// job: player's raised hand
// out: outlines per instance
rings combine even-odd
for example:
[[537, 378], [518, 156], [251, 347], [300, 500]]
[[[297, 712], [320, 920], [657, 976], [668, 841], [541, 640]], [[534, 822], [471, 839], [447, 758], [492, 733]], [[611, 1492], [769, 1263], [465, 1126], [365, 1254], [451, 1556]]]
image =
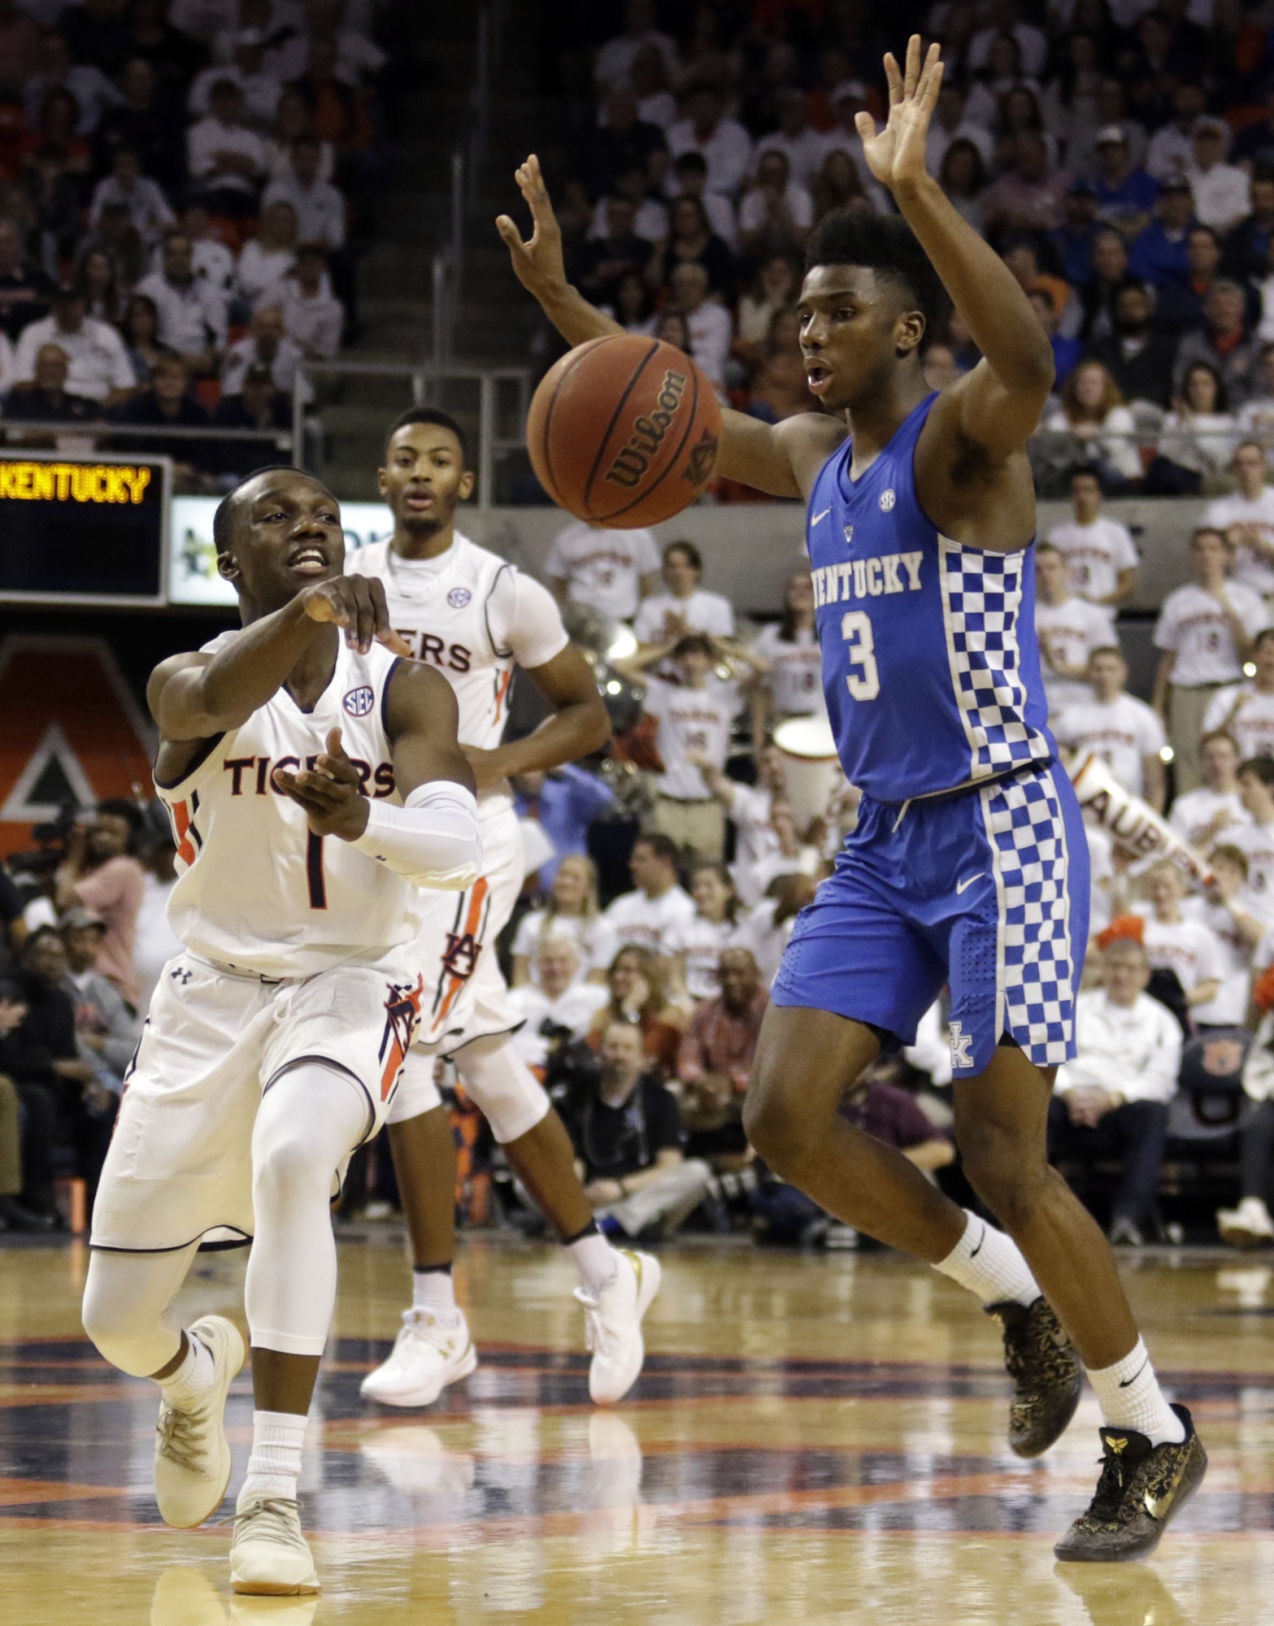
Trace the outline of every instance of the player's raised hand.
[[410, 657], [411, 651], [404, 641], [392, 628], [383, 584], [378, 578], [353, 575], [331, 578], [304, 589], [300, 597], [304, 613], [312, 620], [322, 623], [334, 623], [344, 628], [347, 645], [365, 654], [375, 640], [380, 642], [397, 655]]
[[359, 774], [343, 749], [341, 731], [338, 726], [329, 731], [326, 742], [327, 750], [315, 759], [314, 766], [296, 771], [276, 770], [272, 778], [280, 790], [305, 810], [309, 827], [315, 834], [353, 840], [363, 833], [367, 823], [368, 805]]
[[524, 241], [515, 222], [507, 214], [496, 217], [496, 228], [509, 251], [514, 271], [525, 288], [538, 298], [567, 285], [560, 229], [544, 182], [538, 157], [532, 153], [518, 169], [515, 179], [532, 215], [532, 234]]
[[888, 86], [890, 107], [886, 126], [878, 131], [872, 114], [860, 111], [855, 117], [855, 126], [862, 140], [866, 159], [874, 179], [891, 188], [910, 185], [924, 178], [926, 136], [944, 73], [938, 42], [930, 45], [922, 64], [920, 35], [911, 35], [907, 47], [905, 71], [901, 71], [892, 53], [885, 54], [884, 65]]

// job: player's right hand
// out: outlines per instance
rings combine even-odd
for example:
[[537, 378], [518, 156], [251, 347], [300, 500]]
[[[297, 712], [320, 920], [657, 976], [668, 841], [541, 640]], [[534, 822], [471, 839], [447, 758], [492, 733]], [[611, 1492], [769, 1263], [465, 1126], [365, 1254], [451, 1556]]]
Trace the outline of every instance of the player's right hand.
[[544, 182], [538, 157], [532, 153], [516, 171], [517, 183], [532, 215], [532, 235], [524, 241], [516, 224], [507, 214], [496, 218], [496, 228], [509, 251], [514, 271], [525, 288], [539, 299], [567, 285], [560, 229]]
[[352, 575], [332, 578], [303, 589], [298, 598], [307, 617], [319, 623], [334, 623], [345, 628], [346, 643], [361, 653], [366, 654], [374, 641], [380, 642], [397, 655], [410, 657], [411, 650], [392, 628], [383, 584], [378, 578]]

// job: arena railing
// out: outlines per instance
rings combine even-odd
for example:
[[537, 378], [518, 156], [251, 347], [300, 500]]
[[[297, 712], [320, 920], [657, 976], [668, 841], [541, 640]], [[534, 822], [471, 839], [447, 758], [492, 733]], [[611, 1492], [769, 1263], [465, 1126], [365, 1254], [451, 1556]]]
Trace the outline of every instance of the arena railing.
[[290, 452], [294, 443], [292, 430], [259, 430], [206, 426], [165, 426], [118, 422], [106, 417], [80, 420], [9, 420], [0, 413], [0, 445], [9, 450], [30, 449], [35, 438], [87, 442], [96, 450], [103, 439], [137, 441], [161, 451], [171, 442], [187, 441], [228, 443], [253, 442], [280, 452]]

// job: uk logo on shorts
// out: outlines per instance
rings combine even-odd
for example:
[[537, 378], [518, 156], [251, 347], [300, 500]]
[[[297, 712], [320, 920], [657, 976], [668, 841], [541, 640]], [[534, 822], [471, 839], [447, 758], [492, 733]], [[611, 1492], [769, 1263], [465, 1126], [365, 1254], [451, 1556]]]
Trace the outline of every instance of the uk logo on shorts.
[[349, 715], [360, 718], [366, 716], [373, 710], [375, 702], [374, 691], [370, 685], [362, 685], [347, 692], [342, 700], [343, 707]]
[[454, 608], [462, 608], [469, 603], [472, 595], [469, 589], [462, 586], [452, 588], [447, 595], [447, 603]]

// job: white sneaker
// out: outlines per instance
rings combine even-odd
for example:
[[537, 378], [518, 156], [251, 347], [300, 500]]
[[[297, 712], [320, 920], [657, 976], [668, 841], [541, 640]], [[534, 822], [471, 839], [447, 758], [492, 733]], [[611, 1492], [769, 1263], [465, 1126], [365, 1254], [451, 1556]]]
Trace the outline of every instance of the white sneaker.
[[230, 1555], [232, 1591], [239, 1594], [278, 1596], [315, 1594], [321, 1591], [311, 1552], [301, 1530], [298, 1501], [245, 1492], [238, 1497]]
[[363, 1398], [398, 1407], [420, 1407], [432, 1404], [447, 1386], [473, 1373], [478, 1363], [466, 1319], [459, 1311], [455, 1323], [443, 1323], [430, 1310], [412, 1309], [403, 1313], [403, 1323], [388, 1359], [364, 1378], [359, 1391]]
[[575, 1288], [575, 1296], [585, 1308], [586, 1345], [593, 1354], [589, 1376], [589, 1395], [597, 1405], [615, 1404], [626, 1394], [641, 1372], [645, 1352], [640, 1323], [660, 1286], [662, 1272], [658, 1260], [648, 1253], [629, 1249], [617, 1249], [617, 1273], [609, 1285], [595, 1296], [583, 1288]]
[[229, 1384], [245, 1363], [246, 1353], [243, 1338], [232, 1322], [212, 1314], [195, 1321], [187, 1332], [211, 1350], [214, 1366], [214, 1382], [208, 1391], [191, 1410], [177, 1410], [161, 1398], [154, 1461], [154, 1488], [160, 1515], [169, 1526], [186, 1529], [201, 1525], [216, 1509], [225, 1494], [231, 1471], [231, 1453], [224, 1431], [224, 1411]]
[[1249, 1248], [1274, 1241], [1274, 1223], [1264, 1202], [1260, 1197], [1249, 1196], [1241, 1199], [1238, 1208], [1217, 1210], [1216, 1219], [1219, 1233], [1226, 1242], [1241, 1248]]

